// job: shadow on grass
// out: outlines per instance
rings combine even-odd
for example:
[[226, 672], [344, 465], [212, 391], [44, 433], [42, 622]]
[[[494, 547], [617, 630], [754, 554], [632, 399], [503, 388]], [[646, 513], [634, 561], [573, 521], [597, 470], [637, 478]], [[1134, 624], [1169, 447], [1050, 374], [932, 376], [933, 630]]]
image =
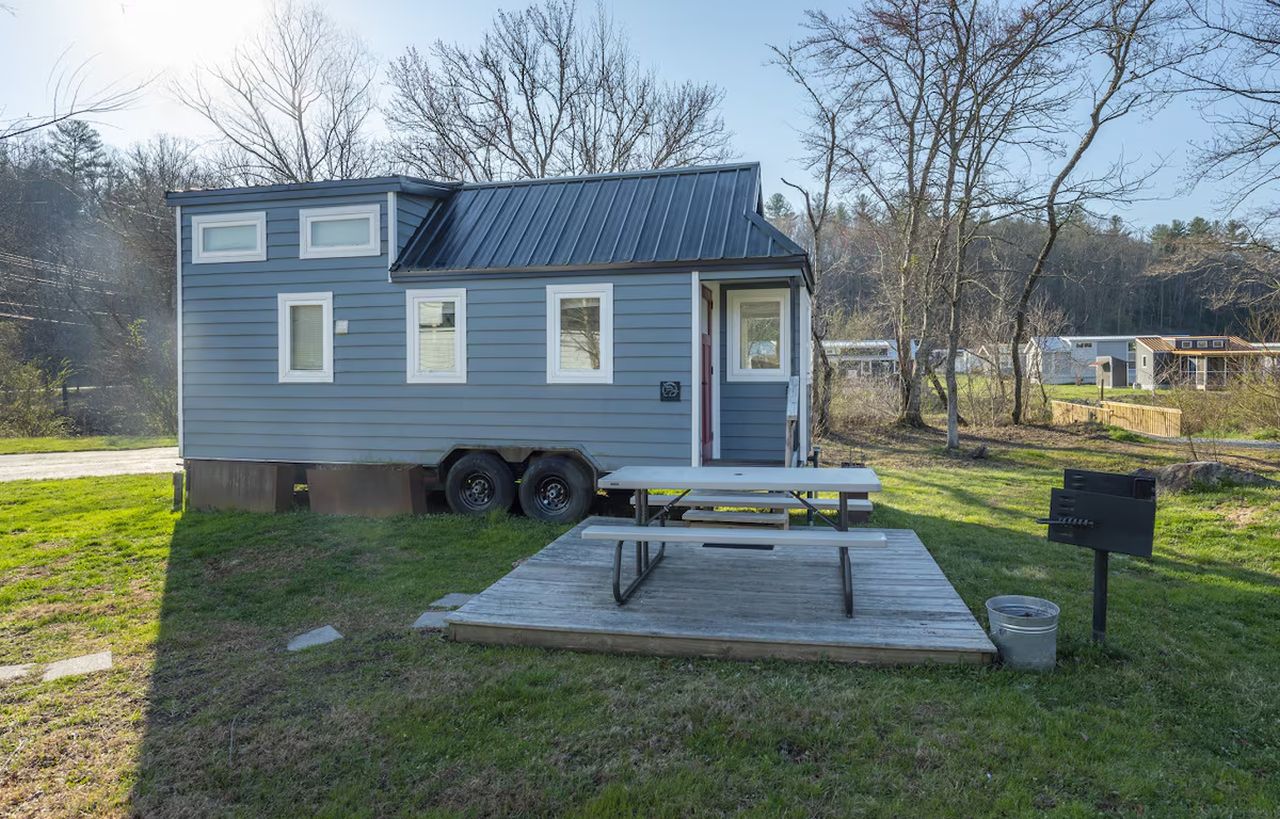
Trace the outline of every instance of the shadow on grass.
[[[443, 649], [438, 633], [413, 632], [409, 625], [434, 600], [449, 592], [479, 592], [558, 534], [561, 528], [512, 517], [476, 519], [446, 515], [378, 520], [330, 517], [308, 514], [185, 513], [173, 531], [132, 807], [141, 815], [161, 813], [204, 814], [246, 811], [251, 815], [285, 815], [324, 809], [335, 788], [352, 787], [378, 765], [379, 748], [369, 746], [370, 726], [395, 679], [432, 666], [442, 695], [463, 685], [432, 658]], [[335, 644], [292, 654], [284, 649], [289, 638], [329, 623], [345, 636]], [[359, 785], [373, 795], [380, 787], [376, 777]]]

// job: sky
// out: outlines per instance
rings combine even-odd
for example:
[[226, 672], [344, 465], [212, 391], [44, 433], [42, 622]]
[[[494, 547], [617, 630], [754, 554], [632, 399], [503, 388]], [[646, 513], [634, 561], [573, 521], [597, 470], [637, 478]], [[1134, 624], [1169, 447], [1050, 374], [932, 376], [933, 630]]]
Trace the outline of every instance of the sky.
[[[200, 64], [225, 57], [259, 18], [264, 0], [1, 0], [0, 11], [0, 119], [48, 109], [51, 77], [61, 56], [64, 66], [92, 60], [89, 87], [154, 78], [143, 97], [129, 110], [104, 115], [95, 122], [109, 143], [122, 146], [164, 131], [203, 140], [211, 134], [200, 118], [174, 100], [167, 85], [188, 74]], [[766, 196], [778, 190], [799, 202], [780, 180], [804, 181], [796, 129], [802, 125], [801, 98], [779, 69], [768, 65], [768, 44], [783, 45], [802, 36], [803, 8], [816, 8], [836, 12], [848, 7], [847, 2], [767, 0], [616, 0], [607, 7], [629, 34], [634, 52], [666, 80], [713, 81], [725, 90], [723, 113], [738, 158], [761, 163]], [[1136, 229], [1195, 215], [1217, 216], [1224, 189], [1203, 185], [1188, 191], [1184, 182], [1193, 154], [1188, 146], [1211, 136], [1191, 102], [1179, 99], [1151, 117], [1121, 121], [1099, 141], [1093, 161], [1100, 170], [1122, 155], [1142, 167], [1161, 166], [1138, 203], [1110, 209]], [[322, 4], [337, 22], [359, 36], [382, 61], [388, 61], [412, 44], [423, 48], [438, 39], [466, 44], [476, 41], [499, 7], [518, 8], [522, 0], [323, 0]]]

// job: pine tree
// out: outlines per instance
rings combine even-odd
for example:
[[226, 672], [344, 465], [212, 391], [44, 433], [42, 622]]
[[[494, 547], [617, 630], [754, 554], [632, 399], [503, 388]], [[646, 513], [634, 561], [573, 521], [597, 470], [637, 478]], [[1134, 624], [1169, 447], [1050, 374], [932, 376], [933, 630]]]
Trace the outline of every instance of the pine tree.
[[49, 158], [57, 179], [71, 192], [81, 198], [92, 198], [99, 190], [107, 174], [109, 163], [107, 152], [97, 131], [83, 120], [67, 120], [57, 125], [50, 137]]

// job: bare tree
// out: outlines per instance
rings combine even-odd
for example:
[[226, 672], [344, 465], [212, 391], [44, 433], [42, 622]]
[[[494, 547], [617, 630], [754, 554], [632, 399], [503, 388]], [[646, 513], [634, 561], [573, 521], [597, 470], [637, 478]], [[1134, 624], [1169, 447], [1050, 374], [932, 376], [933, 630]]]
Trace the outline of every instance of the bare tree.
[[283, 0], [270, 8], [264, 29], [240, 46], [228, 61], [196, 71], [188, 81], [174, 88], [179, 100], [205, 118], [220, 137], [224, 151], [222, 166], [235, 181], [251, 184], [304, 182], [371, 175], [381, 169], [378, 151], [368, 134], [369, 119], [375, 109], [375, 63], [361, 41], [337, 27], [318, 6]]
[[812, 335], [819, 366], [819, 376], [813, 385], [814, 437], [826, 432], [829, 428], [832, 387], [835, 371], [823, 345], [835, 315], [835, 305], [829, 296], [828, 273], [840, 264], [841, 259], [827, 240], [826, 227], [832, 211], [835, 189], [840, 171], [840, 126], [846, 114], [847, 98], [829, 95], [806, 74], [804, 45], [785, 48], [770, 46], [774, 54], [773, 62], [784, 70], [805, 95], [808, 125], [800, 134], [806, 168], [817, 182], [815, 189], [783, 179], [783, 183], [800, 194], [804, 206], [803, 213], [807, 230], [808, 248], [814, 280]]
[[385, 114], [392, 129], [395, 159], [412, 172], [431, 177], [475, 181], [676, 166], [721, 161], [729, 156], [729, 137], [719, 113], [723, 92], [715, 85], [699, 83], [663, 84], [654, 72], [642, 69], [625, 36], [600, 6], [584, 31], [575, 4], [562, 0], [550, 0], [518, 12], [500, 11], [475, 48], [438, 41], [425, 54], [411, 47], [389, 67], [394, 94]]
[[957, 364], [967, 302], [965, 291], [974, 283], [970, 255], [975, 244], [989, 244], [991, 224], [1018, 213], [1026, 185], [1007, 163], [1014, 152], [1043, 152], [1051, 143], [1055, 122], [1069, 103], [1070, 62], [1062, 59], [1062, 52], [1076, 37], [1079, 2], [1048, 2], [1009, 16], [1005, 7], [975, 3], [950, 6], [950, 69], [942, 73], [946, 101], [934, 126], [944, 134], [946, 172], [935, 242], [948, 241], [950, 249], [932, 254], [946, 261], [943, 286], [947, 312], [945, 367], [948, 449], [958, 449], [960, 417]]
[[1023, 421], [1025, 372], [1020, 350], [1027, 340], [1027, 312], [1063, 226], [1062, 214], [1101, 201], [1125, 201], [1146, 181], [1146, 176], [1128, 176], [1123, 161], [1115, 163], [1106, 173], [1089, 176], [1079, 173], [1086, 156], [1090, 155], [1100, 133], [1112, 123], [1163, 103], [1174, 90], [1169, 83], [1174, 71], [1208, 46], [1202, 42], [1178, 43], [1177, 36], [1181, 27], [1181, 12], [1155, 0], [1109, 0], [1096, 10], [1090, 5], [1078, 21], [1088, 50], [1083, 54], [1100, 62], [1098, 67], [1088, 58], [1082, 64], [1085, 80], [1081, 87], [1087, 92], [1087, 115], [1036, 205], [1044, 220], [1046, 233], [1018, 298], [1010, 350], [1013, 368], [1013, 406], [1010, 419], [1017, 425]]
[[[922, 426], [923, 378], [931, 374], [942, 337], [946, 336], [950, 371], [957, 353], [967, 248], [978, 226], [1014, 211], [1006, 161], [1013, 147], [1043, 147], [1042, 131], [1063, 106], [1062, 71], [1056, 60], [1087, 0], [1037, 0], [1013, 7], [996, 2], [937, 4], [914, 0], [877, 0], [839, 18], [811, 11], [805, 23], [810, 35], [781, 55], [792, 77], [808, 91], [821, 116], [812, 117], [806, 137], [815, 169], [831, 168], [842, 189], [868, 195], [893, 229], [881, 280], [899, 352], [900, 422]], [[823, 146], [830, 146], [830, 164], [820, 162]], [[954, 398], [949, 399], [952, 416], [958, 421]], [[939, 312], [948, 311], [945, 333]], [[991, 214], [976, 218], [982, 208]]]
[[[1236, 180], [1237, 184], [1223, 202], [1229, 212], [1239, 208], [1260, 192], [1271, 192], [1280, 180], [1280, 0], [1242, 0], [1234, 4], [1188, 2], [1187, 9], [1210, 39], [1213, 48], [1204, 57], [1182, 71], [1188, 82], [1188, 89], [1197, 93], [1203, 114], [1214, 129], [1214, 138], [1199, 151], [1194, 168], [1198, 179]], [[1280, 203], [1270, 202], [1263, 206], [1260, 219], [1265, 225], [1280, 217]]]
[[[93, 57], [76, 62], [71, 60], [69, 47], [59, 55], [49, 75], [47, 86], [49, 108], [41, 113], [4, 117], [5, 108], [0, 107], [0, 141], [15, 139], [72, 120], [81, 120], [123, 110], [133, 105], [141, 94], [150, 84], [150, 79], [137, 82], [118, 80], [95, 85], [91, 80], [96, 73]], [[5, 6], [0, 5], [0, 11], [9, 11]]]

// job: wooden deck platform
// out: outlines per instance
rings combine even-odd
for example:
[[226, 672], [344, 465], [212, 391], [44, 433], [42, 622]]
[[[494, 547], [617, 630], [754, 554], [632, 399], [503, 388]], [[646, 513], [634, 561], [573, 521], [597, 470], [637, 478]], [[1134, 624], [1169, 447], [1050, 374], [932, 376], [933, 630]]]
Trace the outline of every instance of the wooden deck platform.
[[[448, 638], [465, 642], [539, 646], [607, 652], [748, 659], [769, 658], [898, 664], [909, 663], [986, 663], [995, 658], [994, 646], [912, 530], [884, 530], [889, 545], [876, 549], [853, 549], [854, 617], [846, 618], [842, 611], [837, 552], [834, 548], [791, 547], [769, 551], [713, 548], [682, 544], [668, 546], [665, 559], [625, 606], [616, 606], [610, 591], [612, 545], [582, 540], [576, 534], [591, 523], [627, 523], [622, 519], [592, 518], [560, 537], [446, 618]], [[629, 547], [624, 553], [624, 582], [632, 568]]]

